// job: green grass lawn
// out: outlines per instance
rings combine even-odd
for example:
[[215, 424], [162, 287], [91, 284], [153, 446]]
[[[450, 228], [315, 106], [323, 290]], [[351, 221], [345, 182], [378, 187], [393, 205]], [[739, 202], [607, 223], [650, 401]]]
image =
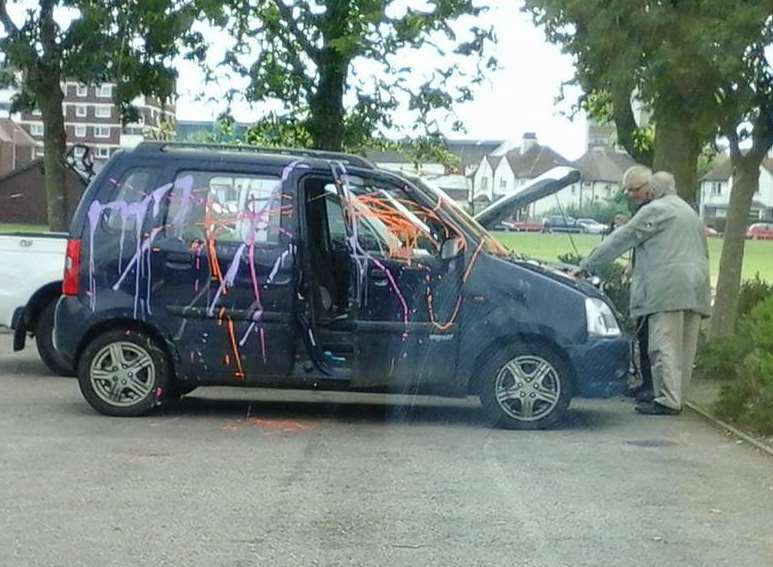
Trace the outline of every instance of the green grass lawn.
[[48, 231], [48, 227], [44, 225], [18, 224], [14, 223], [0, 223], [0, 233], [21, 232], [44, 232]]
[[[573, 251], [569, 235], [563, 234], [519, 233], [495, 232], [494, 234], [503, 244], [516, 251], [539, 259], [555, 261], [558, 255]], [[757, 272], [765, 280], [773, 282], [773, 241], [754, 241], [748, 240], [745, 247], [743, 273], [744, 279], [752, 278]], [[580, 255], [587, 255], [593, 247], [597, 246], [602, 240], [599, 235], [572, 235]], [[723, 239], [717, 238], [709, 238], [712, 281], [716, 280]]]

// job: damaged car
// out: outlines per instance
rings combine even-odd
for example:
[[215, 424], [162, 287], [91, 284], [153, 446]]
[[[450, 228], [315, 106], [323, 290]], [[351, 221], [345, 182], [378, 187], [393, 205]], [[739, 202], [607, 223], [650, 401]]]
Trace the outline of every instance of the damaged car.
[[62, 296], [56, 310], [55, 347], [76, 370], [82, 395], [98, 411], [111, 416], [139, 416], [201, 386], [219, 385], [443, 395], [450, 397], [479, 396], [489, 422], [511, 429], [542, 429], [560, 422], [574, 396], [608, 396], [623, 390], [629, 367], [629, 344], [610, 301], [590, 283], [510, 252], [486, 231], [526, 204], [578, 181], [579, 171], [559, 167], [472, 217], [440, 191], [421, 181], [382, 171], [358, 156], [324, 152], [146, 142], [132, 150], [117, 152], [89, 186], [71, 223]]

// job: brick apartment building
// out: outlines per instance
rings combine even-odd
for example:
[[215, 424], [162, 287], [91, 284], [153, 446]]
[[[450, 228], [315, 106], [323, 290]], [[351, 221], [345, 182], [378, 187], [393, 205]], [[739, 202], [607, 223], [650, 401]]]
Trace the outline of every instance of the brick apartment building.
[[[62, 87], [65, 95], [63, 104], [65, 125], [68, 146], [75, 144], [84, 144], [91, 147], [96, 162], [105, 161], [121, 144], [121, 136], [139, 136], [147, 138], [159, 133], [163, 122], [175, 123], [175, 106], [171, 104], [162, 105], [159, 101], [150, 97], [140, 96], [132, 102], [139, 114], [139, 119], [135, 123], [122, 124], [118, 106], [114, 104], [114, 84], [87, 85], [68, 80]], [[44, 124], [39, 110], [22, 113], [15, 121], [23, 127], [36, 142], [35, 157], [42, 157], [44, 152], [43, 145]]]

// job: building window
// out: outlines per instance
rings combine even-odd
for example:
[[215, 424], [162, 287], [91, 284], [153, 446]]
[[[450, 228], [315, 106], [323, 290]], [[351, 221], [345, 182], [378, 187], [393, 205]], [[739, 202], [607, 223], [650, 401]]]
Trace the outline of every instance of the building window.
[[721, 196], [722, 194], [722, 187], [720, 182], [713, 182], [711, 185], [711, 195], [714, 196]]
[[110, 148], [106, 147], [96, 147], [95, 152], [95, 156], [100, 159], [106, 159], [110, 157]]
[[41, 110], [38, 108], [36, 108], [32, 111], [32, 115], [35, 116], [41, 116], [42, 114]]
[[76, 117], [80, 117], [82, 118], [87, 116], [87, 107], [83, 105], [76, 105], [75, 108], [75, 115]]
[[102, 126], [94, 126], [94, 137], [99, 138], [110, 138], [110, 128]]
[[483, 177], [481, 181], [481, 190], [485, 191], [486, 190], [488, 189], [488, 181], [489, 181], [487, 177]]
[[85, 125], [76, 125], [75, 128], [75, 136], [81, 138], [86, 137], [87, 133], [87, 129]]
[[30, 127], [30, 131], [31, 135], [36, 136], [40, 136], [44, 135], [44, 126], [41, 124], [31, 124]]
[[84, 155], [85, 151], [85, 149], [81, 146], [75, 147], [74, 154], [76, 158], [80, 158]]
[[43, 158], [45, 155], [45, 151], [43, 147], [41, 146], [39, 147], [37, 147], [35, 151], [36, 158]]
[[108, 98], [112, 97], [112, 85], [108, 84], [98, 86], [97, 92], [97, 96], [101, 98]]
[[111, 111], [111, 107], [107, 106], [95, 106], [95, 116], [99, 118], [107, 118], [111, 117], [112, 112]]
[[503, 189], [507, 189], [507, 180], [505, 179], [501, 179], [500, 182], [500, 188]]
[[88, 85], [78, 84], [77, 86], [76, 93], [78, 97], [86, 97], [88, 94]]

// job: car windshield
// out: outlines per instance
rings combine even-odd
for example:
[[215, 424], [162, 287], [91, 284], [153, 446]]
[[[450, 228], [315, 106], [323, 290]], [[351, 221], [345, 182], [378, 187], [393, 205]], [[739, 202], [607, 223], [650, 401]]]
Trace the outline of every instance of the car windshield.
[[415, 177], [411, 177], [410, 180], [416, 187], [422, 190], [434, 199], [438, 199], [441, 207], [449, 216], [474, 237], [482, 243], [483, 250], [492, 255], [503, 257], [513, 256], [514, 252], [508, 249], [455, 201], [447, 196], [443, 191], [422, 179]]

